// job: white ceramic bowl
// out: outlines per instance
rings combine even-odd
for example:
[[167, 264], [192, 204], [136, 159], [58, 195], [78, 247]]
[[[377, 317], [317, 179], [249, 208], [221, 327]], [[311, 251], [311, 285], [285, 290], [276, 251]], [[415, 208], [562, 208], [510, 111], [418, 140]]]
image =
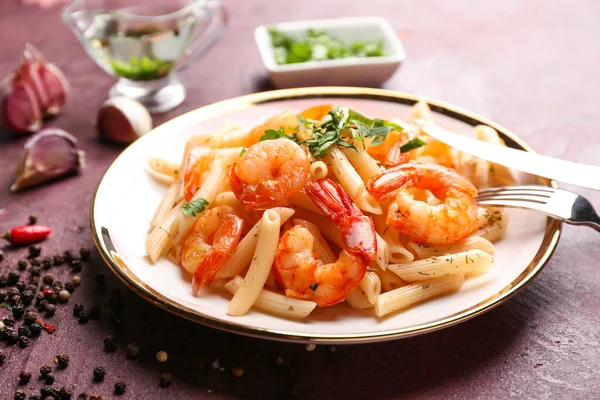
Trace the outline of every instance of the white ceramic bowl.
[[[405, 51], [398, 37], [387, 20], [377, 17], [367, 17], [363, 18], [346, 18], [283, 23], [259, 26], [255, 31], [255, 39], [265, 66], [274, 85], [281, 88], [286, 88], [306, 86], [341, 85], [364, 86], [378, 86], [391, 77], [405, 58]], [[385, 57], [355, 57], [332, 60], [314, 61], [292, 64], [278, 65], [275, 60], [270, 36], [268, 30], [274, 28], [296, 38], [303, 37], [307, 29], [311, 28], [324, 31], [346, 43], [350, 43], [358, 40], [384, 40]]]

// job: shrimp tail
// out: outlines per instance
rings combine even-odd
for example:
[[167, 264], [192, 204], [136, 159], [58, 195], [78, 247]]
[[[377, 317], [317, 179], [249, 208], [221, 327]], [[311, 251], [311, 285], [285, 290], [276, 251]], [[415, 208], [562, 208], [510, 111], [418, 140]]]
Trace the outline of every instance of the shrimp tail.
[[371, 218], [362, 214], [360, 210], [341, 186], [326, 178], [319, 180], [306, 182], [305, 190], [315, 205], [324, 213], [340, 228], [345, 247], [349, 253], [362, 257], [369, 262], [374, 260], [377, 247], [374, 224]]
[[367, 187], [368, 192], [372, 194], [377, 200], [381, 200], [394, 194], [394, 191], [410, 181], [414, 173], [414, 168], [413, 164], [403, 164], [390, 168], [383, 173], [374, 177], [368, 182]]

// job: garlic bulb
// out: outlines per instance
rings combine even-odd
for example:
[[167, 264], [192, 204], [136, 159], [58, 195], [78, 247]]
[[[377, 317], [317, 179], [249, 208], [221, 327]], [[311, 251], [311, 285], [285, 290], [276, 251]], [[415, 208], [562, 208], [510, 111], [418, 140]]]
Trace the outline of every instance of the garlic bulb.
[[17, 171], [17, 177], [15, 182], [11, 187], [11, 191], [16, 191], [70, 175], [78, 171], [80, 167], [84, 167], [84, 151], [77, 149], [77, 139], [62, 129], [49, 128], [41, 131], [31, 138], [25, 143], [24, 150]]

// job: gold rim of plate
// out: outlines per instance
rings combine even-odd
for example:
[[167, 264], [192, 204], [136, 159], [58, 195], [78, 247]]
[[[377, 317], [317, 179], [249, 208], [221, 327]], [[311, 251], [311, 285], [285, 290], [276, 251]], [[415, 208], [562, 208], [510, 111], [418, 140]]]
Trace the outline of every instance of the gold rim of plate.
[[[96, 195], [106, 175], [120, 157], [126, 157], [130, 149], [126, 148], [117, 158], [102, 177], [92, 200], [90, 212], [90, 222], [94, 242], [105, 262], [116, 276], [128, 287], [140, 296], [153, 304], [182, 317], [218, 329], [250, 336], [291, 342], [332, 343], [356, 343], [381, 341], [423, 334], [458, 324], [477, 316], [505, 302], [522, 288], [541, 271], [554, 252], [561, 233], [562, 222], [548, 217], [542, 244], [531, 262], [517, 278], [499, 292], [480, 303], [460, 312], [437, 321], [410, 327], [377, 332], [356, 334], [308, 334], [282, 330], [258, 328], [214, 318], [177, 303], [148, 286], [131, 271], [116, 252], [112, 244], [108, 230], [102, 226], [102, 232], [97, 232], [94, 217]], [[266, 103], [288, 100], [314, 98], [345, 98], [375, 100], [411, 105], [421, 100], [426, 101], [433, 111], [474, 126], [480, 124], [487, 125], [497, 130], [508, 146], [533, 152], [532, 148], [515, 135], [500, 125], [470, 112], [443, 102], [412, 94], [380, 89], [345, 87], [316, 87], [279, 90], [247, 95], [226, 100], [202, 107], [181, 115], [161, 125], [139, 139], [132, 146], [151, 137], [155, 131], [165, 129], [174, 121], [191, 118], [198, 122], [232, 111]], [[545, 178], [538, 177], [539, 184], [556, 187], [556, 182]]]

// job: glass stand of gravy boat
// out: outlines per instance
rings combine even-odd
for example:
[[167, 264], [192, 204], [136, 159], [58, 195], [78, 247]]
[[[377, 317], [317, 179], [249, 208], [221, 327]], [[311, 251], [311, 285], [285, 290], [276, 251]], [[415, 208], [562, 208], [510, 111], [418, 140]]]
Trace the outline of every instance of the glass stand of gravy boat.
[[227, 20], [224, 6], [216, 0], [74, 0], [63, 9], [62, 19], [70, 27], [94, 61], [107, 73], [120, 79], [110, 90], [110, 96], [126, 96], [139, 101], [152, 113], [165, 112], [179, 105], [185, 98], [185, 90], [175, 73], [188, 65], [191, 60], [200, 56], [216, 43], [225, 30]]

